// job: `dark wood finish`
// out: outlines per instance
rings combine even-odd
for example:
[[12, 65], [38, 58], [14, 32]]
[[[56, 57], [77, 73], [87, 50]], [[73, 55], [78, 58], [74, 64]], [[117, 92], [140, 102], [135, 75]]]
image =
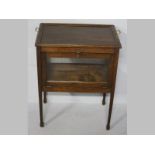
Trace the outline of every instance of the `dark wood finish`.
[[39, 46], [37, 49], [37, 62], [38, 76], [38, 88], [39, 100], [39, 104], [40, 118], [40, 126], [43, 127], [44, 127], [43, 115], [43, 111], [42, 98], [42, 66], [41, 68], [42, 64], [42, 57], [41, 52]]
[[68, 47], [76, 46], [77, 47], [94, 47], [98, 46], [99, 47], [107, 47], [120, 48], [121, 46], [120, 42], [116, 33], [115, 29], [113, 25], [99, 25], [79, 24], [62, 24], [42, 23], [39, 30], [39, 37], [37, 38], [36, 45], [42, 47]]
[[52, 84], [49, 85], [51, 86], [45, 86], [43, 87], [43, 91], [61, 92], [78, 92], [81, 93], [79, 92], [83, 93], [81, 92], [85, 93], [83, 92], [88, 93], [99, 93], [110, 92], [110, 88], [102, 86], [101, 84], [97, 84], [81, 83], [65, 83], [67, 84], [58, 82], [56, 84], [56, 82]]
[[47, 103], [47, 93], [48, 92], [44, 91], [44, 103]]
[[117, 48], [115, 55], [114, 53], [113, 66], [113, 70], [112, 83], [112, 87], [110, 95], [110, 99], [109, 110], [108, 119], [106, 129], [109, 130], [110, 128], [110, 123], [112, 111], [113, 103], [115, 89], [116, 77], [117, 72], [118, 58], [119, 54], [119, 50]]
[[86, 83], [101, 83], [104, 87], [104, 85], [107, 86], [108, 84], [108, 77], [107, 72], [108, 70], [106, 65], [94, 64], [82, 64], [76, 63], [78, 64], [70, 63], [61, 63], [63, 64], [57, 63], [52, 63], [48, 65], [48, 71], [47, 82], [52, 82], [52, 83], [56, 82], [60, 82], [64, 83], [68, 82], [77, 83], [81, 82]]
[[[103, 97], [102, 104], [105, 104], [106, 93], [110, 93], [110, 99], [108, 119], [106, 128], [110, 130], [110, 123], [112, 111], [115, 88], [115, 86], [119, 49], [121, 45], [115, 29], [114, 25], [102, 25], [80, 24], [73, 24], [41, 23], [39, 29], [35, 45], [37, 50], [37, 57], [38, 79], [39, 105], [40, 113], [40, 126], [44, 126], [43, 116], [43, 112], [42, 93], [44, 93], [44, 103], [48, 102], [47, 101], [47, 91], [56, 92], [73, 92], [102, 93]], [[71, 58], [83, 60], [86, 58], [90, 59], [104, 59], [105, 63], [101, 64], [87, 63], [50, 63], [49, 58]]]
[[[82, 52], [78, 51], [74, 50], [76, 51], [64, 51], [56, 52], [58, 51], [52, 52], [48, 52], [47, 55], [48, 57], [59, 58], [107, 58], [107, 59], [111, 57], [111, 54], [103, 53], [105, 54], [101, 53], [89, 53], [89, 51], [87, 52]], [[107, 51], [104, 49], [102, 49], [102, 53], [103, 51], [103, 50]]]
[[105, 105], [106, 103], [105, 99], [106, 101], [106, 93], [103, 93], [103, 96], [102, 105]]

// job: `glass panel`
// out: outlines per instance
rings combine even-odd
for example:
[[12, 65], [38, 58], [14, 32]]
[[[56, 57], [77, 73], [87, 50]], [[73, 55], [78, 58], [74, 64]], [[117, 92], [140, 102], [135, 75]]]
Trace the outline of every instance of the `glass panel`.
[[51, 58], [47, 57], [47, 69], [48, 67], [47, 76], [47, 82], [59, 82], [63, 81], [70, 82], [93, 82], [107, 84], [109, 81], [109, 74], [110, 60], [111, 60], [110, 56], [101, 59], [95, 58], [96, 59], [92, 58]]

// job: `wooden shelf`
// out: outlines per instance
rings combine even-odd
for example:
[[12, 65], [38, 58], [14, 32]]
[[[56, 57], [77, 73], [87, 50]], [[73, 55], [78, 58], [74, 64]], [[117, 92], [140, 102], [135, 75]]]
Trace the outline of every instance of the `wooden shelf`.
[[107, 65], [99, 64], [87, 64], [69, 63], [49, 63], [48, 65], [47, 78], [47, 82], [50, 83], [60, 82], [65, 83], [98, 83], [107, 84], [108, 82], [108, 76], [107, 72], [108, 70]]

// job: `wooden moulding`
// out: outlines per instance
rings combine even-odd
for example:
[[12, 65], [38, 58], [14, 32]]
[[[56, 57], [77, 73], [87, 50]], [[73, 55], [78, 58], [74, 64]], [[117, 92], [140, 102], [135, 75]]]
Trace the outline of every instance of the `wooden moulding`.
[[61, 82], [59, 83], [54, 83], [50, 85], [52, 86], [43, 86], [43, 91], [56, 92], [72, 92], [87, 93], [106, 93], [110, 92], [110, 88], [109, 87], [105, 87], [105, 88], [101, 85], [94, 85], [88, 84], [78, 83], [74, 83], [62, 84]]

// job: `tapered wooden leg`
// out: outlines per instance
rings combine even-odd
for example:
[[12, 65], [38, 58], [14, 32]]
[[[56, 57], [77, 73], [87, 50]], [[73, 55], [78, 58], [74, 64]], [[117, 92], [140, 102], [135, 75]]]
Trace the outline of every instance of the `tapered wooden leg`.
[[107, 103], [105, 101], [106, 97], [106, 93], [103, 93], [103, 96], [102, 105], [105, 105]]
[[44, 103], [47, 103], [47, 93], [48, 92], [44, 91]]
[[110, 124], [112, 111], [113, 105], [114, 93], [113, 91], [110, 95], [110, 101], [109, 108], [108, 119], [106, 129], [109, 130], [110, 128]]
[[[47, 58], [46, 54], [42, 53], [42, 79], [43, 83], [45, 83], [47, 79]], [[42, 93], [44, 94], [44, 98], [43, 99], [44, 103], [47, 103], [47, 92], [45, 91]]]
[[43, 115], [43, 111], [42, 96], [42, 86], [41, 88], [42, 84], [42, 68], [41, 70], [42, 66], [42, 62], [41, 59], [42, 61], [41, 56], [40, 50], [41, 49], [37, 48], [37, 63], [38, 77], [38, 88], [39, 102], [39, 107], [40, 121], [40, 127], [44, 127]]
[[42, 93], [43, 92], [39, 91], [39, 103], [40, 117], [40, 127], [44, 127], [43, 114], [43, 110], [42, 97]]
[[113, 70], [112, 81], [112, 87], [110, 95], [110, 101], [109, 108], [108, 119], [106, 129], [109, 130], [110, 128], [110, 124], [112, 112], [113, 104], [114, 97], [115, 87], [116, 80], [117, 68], [118, 63], [119, 49], [115, 49], [115, 52], [113, 56], [113, 64], [112, 62], [113, 66]]

